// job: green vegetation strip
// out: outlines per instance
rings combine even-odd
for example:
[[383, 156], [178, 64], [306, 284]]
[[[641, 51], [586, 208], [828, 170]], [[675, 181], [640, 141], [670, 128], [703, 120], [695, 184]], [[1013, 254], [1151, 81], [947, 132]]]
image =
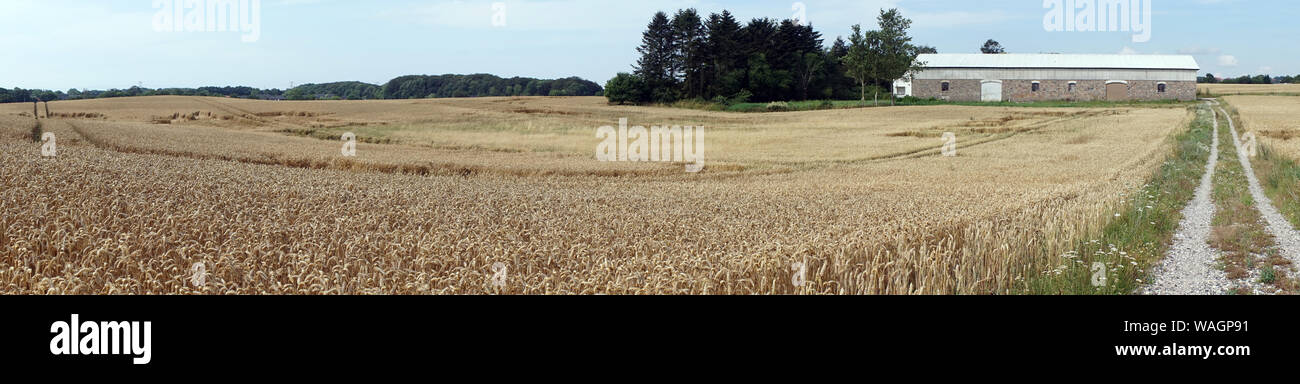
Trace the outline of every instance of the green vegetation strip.
[[[1300, 164], [1294, 159], [1268, 145], [1261, 143], [1258, 147], [1257, 156], [1252, 159], [1252, 166], [1266, 193], [1279, 211], [1283, 215], [1296, 227], [1300, 229]], [[1239, 127], [1244, 129], [1248, 123], [1243, 121], [1235, 108], [1225, 105], [1226, 109], [1232, 114]]]
[[[1293, 226], [1300, 228], [1300, 165], [1296, 160], [1269, 146], [1261, 143], [1257, 147], [1257, 156], [1251, 159], [1253, 168], [1266, 194], [1278, 210]], [[1258, 265], [1260, 283], [1269, 284], [1288, 293], [1297, 293], [1300, 289], [1300, 281], [1286, 274], [1287, 267], [1291, 264], [1287, 258], [1280, 255], [1276, 249], [1266, 251], [1267, 259]], [[1224, 107], [1236, 122], [1243, 135], [1247, 132], [1247, 123], [1240, 116], [1239, 111], [1225, 103]]]
[[[1150, 269], [1163, 259], [1182, 218], [1181, 211], [1192, 199], [1209, 157], [1213, 129], [1209, 109], [1197, 107], [1197, 116], [1188, 129], [1173, 138], [1175, 150], [1145, 186], [1126, 198], [1124, 207], [1096, 239], [1080, 241], [1072, 251], [1064, 255], [1049, 255], [1062, 258], [1061, 266], [1037, 276], [1026, 277], [1022, 292], [1029, 294], [1131, 294], [1150, 280]], [[1105, 278], [1101, 286], [1093, 285], [1098, 276]], [[1094, 268], [1094, 263], [1101, 263], [1104, 272]]]
[[1300, 164], [1295, 160], [1281, 153], [1266, 145], [1260, 145], [1258, 155], [1252, 164], [1267, 194], [1282, 214], [1295, 226], [1300, 227]]
[[[1249, 277], [1257, 269], [1263, 274], [1272, 275], [1272, 261], [1286, 261], [1278, 257], [1274, 239], [1264, 226], [1255, 201], [1249, 189], [1249, 183], [1242, 165], [1230, 130], [1220, 129], [1221, 156], [1215, 171], [1212, 197], [1216, 208], [1210, 240], [1212, 246], [1222, 252], [1220, 262], [1229, 279], [1236, 280]], [[1250, 294], [1253, 290], [1238, 283], [1231, 293], [1240, 294]], [[1220, 127], [1229, 126], [1225, 116], [1220, 115]], [[1268, 284], [1276, 282], [1272, 277], [1260, 282]], [[1263, 260], [1257, 259], [1257, 255], [1266, 255]]]
[[802, 111], [899, 106], [930, 106], [943, 105], [1032, 108], [1115, 108], [1122, 107], [1145, 108], [1185, 108], [1193, 106], [1196, 102], [1172, 100], [1146, 101], [1050, 101], [1028, 102], [964, 102], [910, 98], [895, 99], [892, 103], [887, 97], [878, 101], [844, 100], [816, 100], [768, 103], [747, 103], [725, 104], [702, 101], [680, 101], [669, 105], [677, 108], [748, 113]]

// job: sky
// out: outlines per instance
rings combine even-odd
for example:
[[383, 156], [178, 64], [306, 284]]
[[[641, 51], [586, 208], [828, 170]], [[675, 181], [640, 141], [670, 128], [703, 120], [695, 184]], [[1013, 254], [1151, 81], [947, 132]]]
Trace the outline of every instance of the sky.
[[[728, 9], [743, 22], [756, 17], [804, 18], [825, 36], [827, 46], [857, 23], [873, 29], [880, 8], [897, 8], [914, 23], [911, 33], [916, 43], [933, 46], [943, 53], [976, 53], [986, 39], [996, 39], [1011, 53], [1193, 54], [1205, 73], [1233, 77], [1246, 74], [1300, 75], [1300, 50], [1292, 47], [1300, 38], [1300, 2], [1277, 0], [1151, 0], [1150, 40], [1137, 42], [1132, 31], [1049, 31], [1045, 20], [1053, 0], [835, 0], [772, 1], [512, 0], [499, 1], [377, 0], [247, 0], [248, 22], [232, 31], [216, 31], [215, 22], [185, 23], [186, 2], [173, 0], [0, 0], [0, 87], [38, 89], [112, 89], [142, 85], [149, 88], [242, 85], [263, 88], [285, 88], [297, 84], [355, 80], [380, 84], [394, 77], [411, 74], [484, 73], [543, 78], [578, 76], [602, 84], [619, 72], [631, 72], [641, 35], [654, 12], [696, 7], [703, 15]], [[183, 18], [170, 17], [178, 8]]]

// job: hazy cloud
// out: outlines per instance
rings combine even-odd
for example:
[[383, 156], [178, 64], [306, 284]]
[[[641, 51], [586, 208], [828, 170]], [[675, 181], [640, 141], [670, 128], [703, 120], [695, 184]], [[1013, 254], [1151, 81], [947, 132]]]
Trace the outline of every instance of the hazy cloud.
[[1221, 54], [1221, 49], [1215, 48], [1192, 47], [1190, 48], [1179, 49], [1177, 52], [1178, 54], [1187, 55], [1217, 55]]
[[1217, 62], [1219, 66], [1228, 67], [1235, 67], [1239, 64], [1238, 59], [1231, 55], [1222, 55], [1218, 57]]

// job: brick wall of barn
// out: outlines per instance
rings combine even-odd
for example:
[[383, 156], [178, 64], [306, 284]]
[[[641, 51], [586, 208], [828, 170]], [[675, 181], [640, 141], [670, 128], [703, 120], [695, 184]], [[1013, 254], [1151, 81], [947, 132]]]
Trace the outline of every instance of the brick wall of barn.
[[[1039, 89], [1036, 93], [1032, 89], [1034, 80], [1003, 80], [1002, 99], [1015, 102], [1050, 101], [1064, 100], [1082, 101], [1106, 100], [1106, 80], [1089, 80], [1073, 81], [1077, 84], [1072, 92], [1069, 88], [1070, 80], [1041, 80]], [[1127, 81], [1127, 95], [1130, 100], [1194, 100], [1196, 96], [1196, 84], [1192, 81], [1143, 81]], [[913, 96], [921, 98], [932, 98], [954, 101], [981, 101], [981, 80], [947, 80], [950, 91], [942, 92], [942, 84], [945, 80], [918, 80], [913, 81]], [[1158, 83], [1166, 83], [1166, 92], [1162, 93], [1158, 92]]]
[[913, 95], [916, 97], [926, 99], [932, 98], [953, 101], [980, 101], [981, 97], [981, 80], [953, 80], [949, 81], [949, 90], [945, 92], [942, 89], [942, 81], [938, 80], [913, 80]]

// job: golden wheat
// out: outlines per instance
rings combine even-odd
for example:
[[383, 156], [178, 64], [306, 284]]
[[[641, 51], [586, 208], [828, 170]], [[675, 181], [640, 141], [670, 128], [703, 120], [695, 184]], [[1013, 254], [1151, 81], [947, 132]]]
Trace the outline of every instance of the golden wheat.
[[1198, 92], [1207, 92], [1214, 95], [1240, 95], [1263, 94], [1300, 94], [1300, 84], [1198, 84]]
[[1292, 158], [1300, 158], [1300, 122], [1297, 118], [1297, 111], [1300, 111], [1300, 96], [1232, 96], [1224, 99], [1229, 103], [1241, 114], [1242, 120], [1239, 128], [1244, 132], [1253, 132], [1258, 142], [1282, 153]]
[[[1174, 109], [1052, 110], [966, 107], [917, 107], [748, 115], [638, 107], [610, 107], [582, 98], [295, 103], [169, 98], [169, 103], [203, 103], [219, 111], [172, 124], [150, 124], [151, 119], [184, 110], [178, 105], [149, 106], [149, 98], [111, 100], [121, 111], [92, 102], [62, 106], [69, 113], [101, 113], [109, 119], [43, 119], [59, 137], [59, 158], [41, 159], [37, 145], [19, 140], [27, 122], [14, 114], [0, 118], [5, 134], [0, 143], [0, 292], [51, 294], [389, 294], [510, 293], [537, 294], [843, 294], [1004, 293], [1020, 280], [1056, 266], [1075, 240], [1094, 234], [1109, 220], [1127, 193], [1137, 189], [1169, 152], [1168, 135], [1186, 126], [1188, 112]], [[692, 175], [671, 164], [597, 163], [588, 152], [595, 147], [594, 128], [621, 114], [654, 123], [717, 124], [707, 142], [727, 166]], [[397, 136], [403, 144], [360, 144], [358, 160], [339, 160], [339, 142], [275, 133], [287, 127], [309, 126], [323, 118], [418, 130]], [[937, 137], [889, 136], [890, 132], [961, 131], [958, 158], [939, 157]], [[513, 114], [546, 115], [539, 125], [571, 134], [530, 133], [513, 121]], [[485, 127], [476, 132], [437, 113], [460, 113]], [[205, 286], [190, 284], [193, 264], [202, 262], [208, 274]], [[793, 263], [806, 264], [805, 284], [795, 286]], [[448, 132], [442, 147], [415, 139]], [[506, 267], [501, 285], [494, 284], [494, 263]], [[518, 144], [516, 152], [481, 142]], [[449, 163], [472, 172], [437, 171]]]

